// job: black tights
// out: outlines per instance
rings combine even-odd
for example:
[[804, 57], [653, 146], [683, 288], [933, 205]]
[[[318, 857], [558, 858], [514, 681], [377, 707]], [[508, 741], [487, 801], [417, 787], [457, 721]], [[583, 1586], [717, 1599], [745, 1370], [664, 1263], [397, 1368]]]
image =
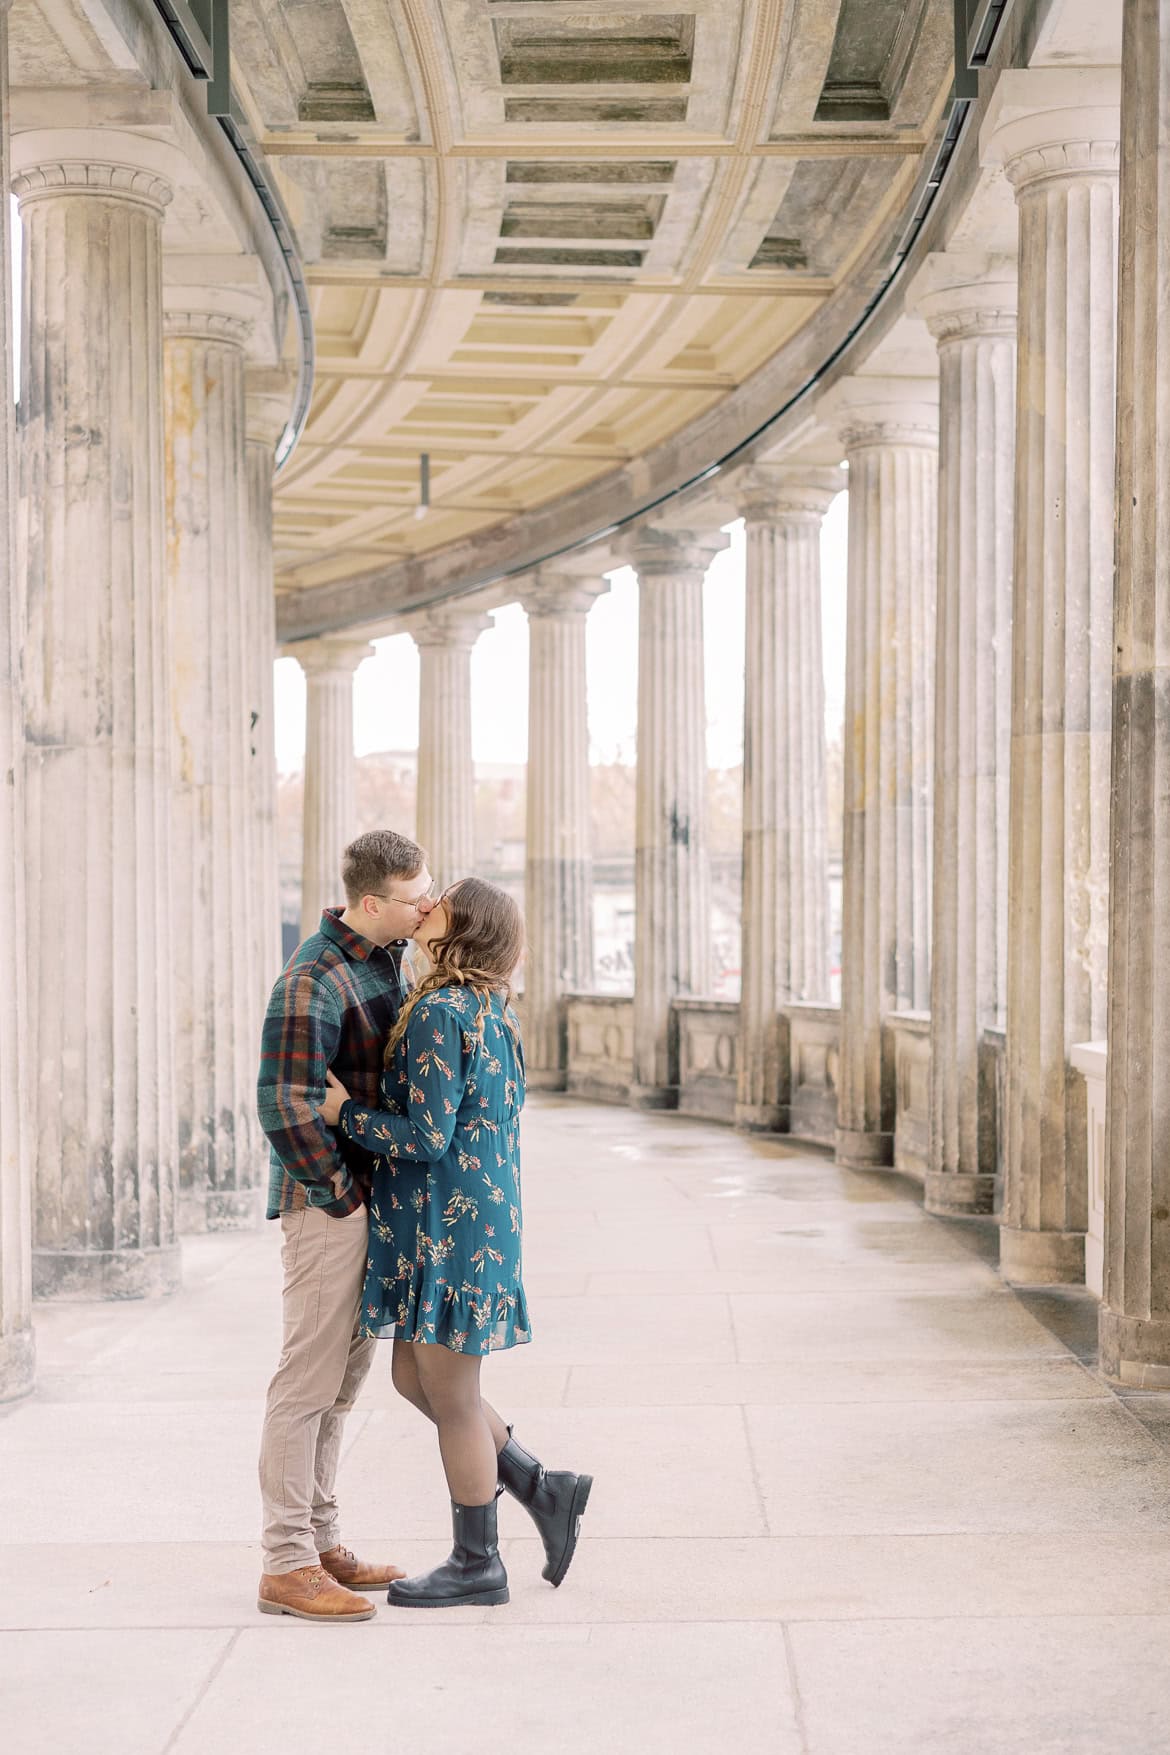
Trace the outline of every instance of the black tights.
[[508, 1440], [508, 1429], [494, 1408], [480, 1397], [480, 1356], [457, 1353], [441, 1345], [393, 1341], [392, 1376], [396, 1390], [437, 1426], [440, 1451], [451, 1499], [460, 1505], [483, 1505], [495, 1497], [497, 1482], [497, 1455]]

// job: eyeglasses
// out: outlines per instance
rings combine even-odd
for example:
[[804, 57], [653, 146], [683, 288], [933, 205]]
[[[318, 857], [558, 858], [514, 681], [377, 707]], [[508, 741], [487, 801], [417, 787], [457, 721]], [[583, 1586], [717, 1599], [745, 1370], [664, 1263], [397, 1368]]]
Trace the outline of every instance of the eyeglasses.
[[432, 881], [431, 885], [422, 893], [412, 898], [407, 898], [391, 894], [379, 898], [387, 901], [391, 901], [410, 908], [417, 908], [421, 904], [434, 901], [435, 882]]

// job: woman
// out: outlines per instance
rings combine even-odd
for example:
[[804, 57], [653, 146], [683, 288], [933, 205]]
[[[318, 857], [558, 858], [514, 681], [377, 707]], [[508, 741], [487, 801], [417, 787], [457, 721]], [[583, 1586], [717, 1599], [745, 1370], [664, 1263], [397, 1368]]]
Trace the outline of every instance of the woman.
[[392, 1369], [396, 1389], [435, 1424], [452, 1504], [454, 1546], [448, 1561], [426, 1575], [391, 1584], [387, 1601], [402, 1606], [490, 1605], [508, 1602], [507, 1574], [498, 1552], [496, 1498], [505, 1488], [525, 1506], [539, 1529], [547, 1557], [542, 1576], [559, 1586], [572, 1559], [592, 1477], [547, 1471], [515, 1441], [496, 1410], [479, 1395], [482, 1356], [529, 1341], [531, 1333], [521, 1274], [519, 1118], [524, 1099], [523, 1057], [510, 984], [524, 947], [521, 912], [504, 891], [471, 877], [448, 888], [416, 931], [415, 941], [431, 965], [403, 1007], [387, 1042], [379, 1111], [359, 1107], [331, 1074], [322, 1119], [384, 1161], [375, 1174], [370, 1212], [370, 1251], [362, 1310], [363, 1333], [394, 1338]]

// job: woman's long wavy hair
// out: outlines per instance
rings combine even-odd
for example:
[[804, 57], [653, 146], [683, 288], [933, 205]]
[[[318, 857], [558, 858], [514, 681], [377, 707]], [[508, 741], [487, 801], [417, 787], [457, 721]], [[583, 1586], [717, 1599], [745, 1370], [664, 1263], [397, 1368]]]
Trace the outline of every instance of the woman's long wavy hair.
[[[443, 986], [460, 985], [470, 988], [480, 1000], [480, 1016], [492, 993], [498, 993], [508, 1006], [514, 997], [512, 979], [523, 955], [525, 938], [523, 916], [516, 902], [502, 889], [480, 878], [468, 877], [447, 888], [440, 900], [447, 910], [448, 922], [444, 935], [428, 947], [434, 966], [409, 996], [398, 1015], [385, 1047], [385, 1060], [388, 1065], [405, 1034], [412, 1011], [430, 993]], [[509, 1027], [516, 1033], [515, 1025], [509, 1015]]]

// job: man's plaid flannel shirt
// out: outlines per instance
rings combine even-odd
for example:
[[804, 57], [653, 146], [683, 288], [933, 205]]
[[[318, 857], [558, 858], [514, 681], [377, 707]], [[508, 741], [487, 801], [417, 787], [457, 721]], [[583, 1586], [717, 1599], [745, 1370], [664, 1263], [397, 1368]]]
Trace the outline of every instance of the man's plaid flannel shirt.
[[318, 931], [301, 943], [275, 984], [263, 1026], [258, 1094], [258, 1117], [272, 1148], [267, 1217], [318, 1205], [333, 1216], [344, 1216], [368, 1200], [373, 1159], [322, 1123], [317, 1112], [326, 1090], [325, 1071], [331, 1069], [357, 1101], [371, 1106], [377, 1103], [385, 1043], [403, 997], [399, 947], [380, 948], [343, 925], [339, 909], [326, 909]]

